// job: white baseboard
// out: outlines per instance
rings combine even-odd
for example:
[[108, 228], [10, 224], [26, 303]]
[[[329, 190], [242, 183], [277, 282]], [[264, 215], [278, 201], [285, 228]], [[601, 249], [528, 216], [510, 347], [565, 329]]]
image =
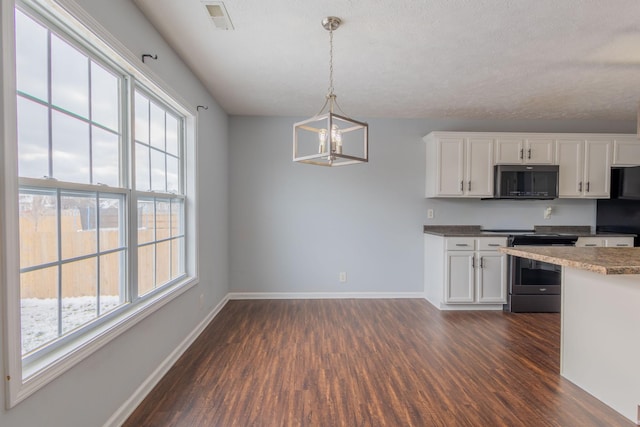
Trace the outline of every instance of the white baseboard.
[[266, 299], [425, 299], [424, 292], [403, 292], [399, 293], [387, 292], [337, 292], [333, 293], [323, 292], [231, 292], [226, 295], [231, 300]]
[[167, 357], [108, 420], [103, 427], [120, 427], [133, 412], [155, 386], [166, 374], [183, 353], [189, 348], [200, 334], [209, 324], [226, 304], [229, 300], [228, 294], [213, 309], [194, 329]]

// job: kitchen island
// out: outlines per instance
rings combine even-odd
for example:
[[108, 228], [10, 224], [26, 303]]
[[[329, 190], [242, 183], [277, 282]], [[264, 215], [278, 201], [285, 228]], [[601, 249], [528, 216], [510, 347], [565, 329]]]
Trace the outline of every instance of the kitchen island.
[[500, 248], [499, 251], [511, 255], [556, 264], [562, 266], [561, 307], [561, 375], [588, 392], [634, 422], [640, 424], [640, 248], [619, 248], [525, 247]]

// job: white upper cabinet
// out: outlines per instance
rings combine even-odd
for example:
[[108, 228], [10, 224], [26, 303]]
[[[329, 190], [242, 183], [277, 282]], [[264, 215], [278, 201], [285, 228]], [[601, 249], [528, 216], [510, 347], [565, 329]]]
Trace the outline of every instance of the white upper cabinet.
[[626, 136], [620, 136], [613, 140], [613, 157], [612, 166], [635, 166], [640, 165], [640, 141], [636, 135], [630, 135]]
[[494, 166], [500, 164], [559, 164], [559, 198], [610, 198], [610, 166], [640, 166], [640, 142], [635, 135], [617, 134], [553, 133], [432, 132], [423, 138], [426, 143], [426, 197], [452, 197], [491, 198], [494, 191]]
[[559, 198], [610, 198], [610, 175], [612, 144], [613, 140], [608, 138], [598, 139], [557, 139], [556, 144], [556, 157], [559, 167]]
[[476, 198], [489, 197], [493, 196], [493, 152], [494, 142], [492, 138], [456, 135], [452, 133], [431, 133], [427, 139], [427, 150], [426, 197], [472, 197]]
[[554, 164], [554, 139], [542, 137], [498, 137], [496, 140], [496, 150], [495, 164]]

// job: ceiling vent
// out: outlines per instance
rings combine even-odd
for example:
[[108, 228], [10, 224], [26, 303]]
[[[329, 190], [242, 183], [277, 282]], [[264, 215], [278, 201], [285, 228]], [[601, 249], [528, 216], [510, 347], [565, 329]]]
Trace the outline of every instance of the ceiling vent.
[[234, 28], [231, 21], [225, 6], [222, 1], [203, 1], [202, 3], [204, 6], [216, 29], [225, 30], [233, 30]]

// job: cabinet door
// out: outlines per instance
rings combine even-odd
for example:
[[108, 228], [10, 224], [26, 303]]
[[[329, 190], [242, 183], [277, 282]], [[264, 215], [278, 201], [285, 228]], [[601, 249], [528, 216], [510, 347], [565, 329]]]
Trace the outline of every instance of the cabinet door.
[[632, 237], [609, 237], [604, 240], [604, 246], [607, 247], [633, 247], [634, 245], [634, 238]]
[[477, 302], [482, 303], [506, 303], [506, 294], [507, 290], [506, 277], [506, 262], [507, 258], [506, 254], [490, 251], [479, 251], [476, 263], [476, 269], [478, 277], [477, 284]]
[[495, 146], [495, 164], [519, 164], [524, 162], [524, 150], [523, 139], [517, 138], [497, 138]]
[[584, 187], [583, 180], [584, 152], [583, 153], [584, 141], [582, 140], [565, 139], [567, 140], [556, 140], [556, 159], [559, 166], [559, 198], [582, 197]]
[[438, 161], [437, 166], [439, 169], [438, 173], [437, 194], [440, 196], [462, 196], [464, 193], [464, 152], [465, 142], [463, 138], [443, 138], [438, 141]]
[[610, 176], [612, 143], [608, 140], [587, 140], [585, 143], [585, 150], [584, 197], [589, 198], [610, 198]]
[[554, 164], [554, 152], [555, 140], [546, 138], [548, 139], [528, 139], [525, 145], [524, 158], [525, 162], [531, 164]]
[[466, 151], [466, 177], [465, 190], [467, 196], [480, 197], [491, 197], [493, 194], [494, 170], [493, 166], [494, 148], [494, 143], [493, 139], [481, 138], [469, 138], [467, 142]]
[[474, 302], [474, 252], [470, 251], [447, 251], [446, 259], [445, 284], [445, 303], [470, 303]]
[[615, 139], [613, 143], [613, 155], [612, 166], [633, 166], [640, 165], [640, 141], [635, 135], [627, 137]]

